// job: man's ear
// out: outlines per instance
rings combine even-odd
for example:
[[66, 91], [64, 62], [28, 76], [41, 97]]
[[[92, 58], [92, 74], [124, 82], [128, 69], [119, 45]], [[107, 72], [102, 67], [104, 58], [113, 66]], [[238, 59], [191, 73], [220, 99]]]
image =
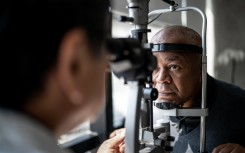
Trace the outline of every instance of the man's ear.
[[82, 101], [83, 97], [78, 85], [77, 84], [77, 79], [76, 75], [80, 69], [80, 64], [82, 56], [81, 55], [81, 49], [82, 51], [84, 45], [86, 45], [86, 37], [85, 32], [81, 29], [74, 29], [70, 31], [63, 37], [63, 39], [60, 44], [59, 53], [57, 61], [57, 65], [56, 74], [57, 80], [62, 93], [70, 102], [76, 105], [79, 105]]

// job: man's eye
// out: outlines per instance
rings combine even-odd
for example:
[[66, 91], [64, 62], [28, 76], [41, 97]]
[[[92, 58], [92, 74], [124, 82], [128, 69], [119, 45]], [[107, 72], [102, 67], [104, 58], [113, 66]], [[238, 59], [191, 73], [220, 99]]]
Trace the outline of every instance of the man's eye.
[[180, 66], [176, 65], [171, 65], [170, 67], [169, 65], [169, 70], [172, 71], [180, 69]]

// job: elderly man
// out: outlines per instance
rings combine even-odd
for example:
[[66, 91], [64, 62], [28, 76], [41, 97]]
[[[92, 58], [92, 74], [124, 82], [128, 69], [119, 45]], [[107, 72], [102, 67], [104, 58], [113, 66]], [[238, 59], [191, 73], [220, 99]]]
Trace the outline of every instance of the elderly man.
[[[201, 38], [197, 32], [189, 28], [181, 26], [169, 26], [159, 31], [152, 39], [151, 43], [159, 45], [158, 49], [153, 50], [154, 55], [157, 57], [158, 63], [156, 68], [153, 73], [153, 77], [154, 87], [159, 90], [158, 102], [168, 102], [172, 103], [179, 108], [200, 108], [201, 100], [201, 48]], [[207, 117], [206, 130], [206, 148], [207, 152], [220, 153], [240, 153], [245, 152], [245, 124], [242, 123], [241, 119], [245, 118], [245, 114], [243, 108], [245, 108], [245, 91], [238, 87], [215, 79], [208, 75], [207, 84], [207, 106], [209, 109], [209, 116]], [[177, 139], [173, 144], [173, 153], [181, 153], [185, 152], [189, 153], [193, 152], [195, 153], [199, 151], [200, 137], [200, 117], [170, 117], [171, 129], [171, 134]], [[155, 119], [161, 119], [164, 115], [155, 113]]]

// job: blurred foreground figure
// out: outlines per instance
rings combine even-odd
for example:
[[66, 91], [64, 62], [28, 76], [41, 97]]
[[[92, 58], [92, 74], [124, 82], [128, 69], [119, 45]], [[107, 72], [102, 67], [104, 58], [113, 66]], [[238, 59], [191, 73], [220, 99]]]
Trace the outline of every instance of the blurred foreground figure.
[[[106, 53], [102, 47], [106, 34], [106, 17], [108, 14], [108, 2], [101, 0], [18, 0], [4, 1], [0, 1], [0, 32], [1, 68], [1, 87], [2, 87], [0, 107], [0, 153], [59, 153], [66, 152], [57, 146], [57, 138], [87, 119], [93, 120], [100, 111], [103, 106], [104, 96], [104, 73], [106, 66]], [[103, 146], [100, 152], [112, 152], [117, 144], [123, 141], [123, 136], [119, 136], [111, 141], [115, 146]]]

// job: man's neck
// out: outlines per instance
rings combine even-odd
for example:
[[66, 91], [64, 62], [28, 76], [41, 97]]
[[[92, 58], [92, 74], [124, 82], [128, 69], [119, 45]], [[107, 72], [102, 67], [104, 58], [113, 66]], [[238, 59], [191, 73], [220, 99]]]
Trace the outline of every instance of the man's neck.
[[181, 108], [187, 108], [196, 107], [200, 107], [200, 103], [198, 99], [193, 100], [195, 99], [191, 100], [190, 100], [186, 102], [181, 105]]

